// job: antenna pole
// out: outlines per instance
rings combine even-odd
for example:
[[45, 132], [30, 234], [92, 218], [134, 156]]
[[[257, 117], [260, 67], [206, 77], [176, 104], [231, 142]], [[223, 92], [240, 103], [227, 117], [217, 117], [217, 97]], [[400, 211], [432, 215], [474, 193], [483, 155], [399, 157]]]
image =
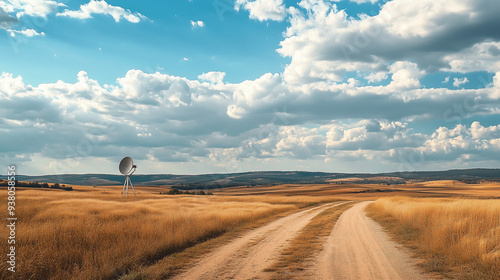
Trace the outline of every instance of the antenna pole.
[[137, 197], [132, 183], [130, 179], [130, 176], [129, 178], [129, 182], [135, 196], [136, 197]]
[[128, 197], [128, 193], [129, 187], [130, 186], [133, 191], [134, 195], [137, 197], [136, 193], [130, 178], [131, 174], [127, 175], [126, 174], [126, 179], [121, 193], [122, 195], [125, 190], [126, 197]]
[[125, 182], [124, 181], [124, 186], [123, 186], [121, 194], [123, 194], [124, 191], [128, 182], [128, 180], [127, 182], [128, 177], [127, 175]]
[[129, 181], [130, 179], [128, 174], [126, 177], [127, 186], [126, 191], [126, 197], [128, 197], [129, 183]]

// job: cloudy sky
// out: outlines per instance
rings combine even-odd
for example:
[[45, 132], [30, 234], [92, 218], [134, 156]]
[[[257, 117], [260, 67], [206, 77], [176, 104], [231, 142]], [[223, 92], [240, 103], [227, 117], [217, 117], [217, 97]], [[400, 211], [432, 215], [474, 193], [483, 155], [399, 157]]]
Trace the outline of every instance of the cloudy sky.
[[482, 0], [336, 0], [201, 0], [143, 1], [0, 0], [0, 162], [5, 166], [16, 164], [20, 173], [33, 175], [71, 173], [118, 173], [117, 164], [122, 157], [131, 155], [139, 166], [137, 173], [165, 173], [190, 174], [263, 170], [297, 170], [343, 172], [364, 172], [430, 170], [500, 166], [500, 1]]

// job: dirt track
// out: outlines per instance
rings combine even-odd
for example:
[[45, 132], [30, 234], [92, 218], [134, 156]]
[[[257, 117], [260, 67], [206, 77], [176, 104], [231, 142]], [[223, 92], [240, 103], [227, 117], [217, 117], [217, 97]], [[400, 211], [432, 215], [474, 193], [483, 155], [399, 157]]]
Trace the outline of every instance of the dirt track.
[[322, 211], [334, 205], [338, 205], [340, 203], [329, 203], [293, 214], [279, 219], [264, 226], [251, 231], [227, 244], [220, 247], [213, 252], [205, 256], [189, 269], [183, 273], [174, 277], [173, 279], [264, 279], [268, 277], [264, 270], [276, 261], [280, 255], [281, 251], [284, 247], [301, 229], [307, 225], [310, 220]]
[[401, 279], [408, 280], [425, 279], [418, 271], [414, 265], [415, 261], [411, 259], [402, 247], [389, 239], [388, 235], [384, 232], [381, 226], [366, 216], [364, 212], [365, 207], [372, 202], [362, 202], [349, 209], [342, 214], [327, 240], [318, 258], [317, 265], [314, 270], [315, 274], [314, 279], [378, 279], [376, 280], [389, 279], [394, 280]]
[[[415, 261], [410, 258], [402, 246], [390, 240], [388, 236], [383, 230], [381, 226], [366, 216], [364, 210], [370, 202], [361, 202], [346, 211], [341, 215], [313, 265], [298, 278], [315, 279], [359, 279], [368, 280], [372, 279], [383, 280], [416, 280], [425, 279], [415, 267]], [[272, 275], [264, 271], [279, 258], [282, 250], [312, 218], [327, 208], [345, 203], [329, 203], [293, 214], [279, 219], [264, 226], [251, 231], [210, 253], [182, 273], [172, 279], [267, 279]]]

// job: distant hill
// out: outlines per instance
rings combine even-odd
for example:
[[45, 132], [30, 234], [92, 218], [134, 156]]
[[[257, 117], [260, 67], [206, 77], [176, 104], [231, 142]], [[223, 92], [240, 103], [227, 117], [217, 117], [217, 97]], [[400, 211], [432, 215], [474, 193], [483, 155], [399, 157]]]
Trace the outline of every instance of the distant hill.
[[[465, 169], [461, 170], [408, 172], [374, 173], [336, 173], [293, 171], [266, 171], [222, 174], [180, 175], [166, 174], [144, 175], [133, 175], [133, 181], [134, 185], [142, 186], [146, 185], [151, 186], [174, 185], [180, 189], [213, 188], [236, 186], [284, 184], [327, 183], [331, 182], [342, 183], [342, 179], [355, 178], [357, 183], [384, 183], [388, 184], [403, 183], [409, 180], [416, 181], [447, 180], [461, 180], [465, 182], [474, 182], [480, 180], [487, 180], [500, 181], [500, 169]], [[124, 177], [120, 175], [98, 174], [64, 174], [62, 175], [53, 175], [33, 176], [17, 175], [16, 180], [31, 182], [97, 186], [108, 185], [121, 185], [124, 181]], [[6, 176], [0, 176], [0, 179], [6, 179]]]

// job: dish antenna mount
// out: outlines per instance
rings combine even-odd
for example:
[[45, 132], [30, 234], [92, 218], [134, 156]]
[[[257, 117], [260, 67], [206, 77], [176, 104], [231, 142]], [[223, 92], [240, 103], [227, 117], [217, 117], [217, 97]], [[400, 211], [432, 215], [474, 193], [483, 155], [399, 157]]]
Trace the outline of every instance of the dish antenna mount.
[[125, 190], [126, 196], [127, 198], [128, 196], [129, 185], [131, 187], [135, 196], [136, 196], [136, 194], [132, 183], [130, 178], [135, 171], [137, 167], [137, 166], [133, 164], [133, 162], [132, 158], [128, 157], [124, 157], [121, 161], [119, 165], [119, 170], [122, 174], [126, 176], [125, 182], [121, 193], [122, 195]]

